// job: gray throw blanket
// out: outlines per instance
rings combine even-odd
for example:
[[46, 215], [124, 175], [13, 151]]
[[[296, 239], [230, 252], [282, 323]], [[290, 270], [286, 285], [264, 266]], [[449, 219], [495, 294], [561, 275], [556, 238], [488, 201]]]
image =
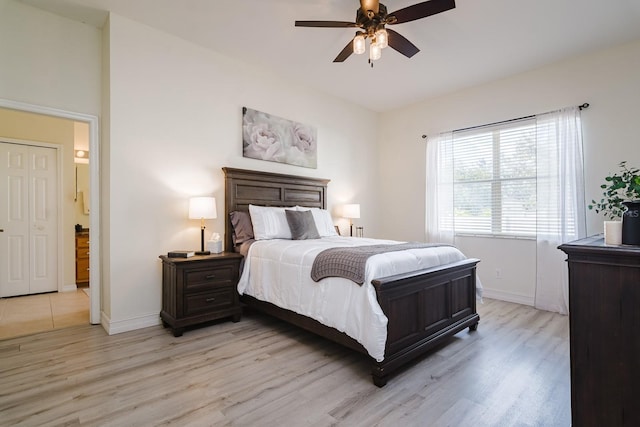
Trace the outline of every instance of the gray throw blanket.
[[414, 242], [409, 243], [391, 244], [384, 244], [364, 246], [331, 248], [320, 252], [314, 260], [311, 272], [311, 278], [316, 282], [324, 278], [331, 277], [340, 277], [348, 279], [360, 285], [364, 283], [365, 266], [368, 258], [374, 255], [388, 252], [412, 249], [418, 249], [442, 246], [450, 246], [443, 244], [434, 244]]

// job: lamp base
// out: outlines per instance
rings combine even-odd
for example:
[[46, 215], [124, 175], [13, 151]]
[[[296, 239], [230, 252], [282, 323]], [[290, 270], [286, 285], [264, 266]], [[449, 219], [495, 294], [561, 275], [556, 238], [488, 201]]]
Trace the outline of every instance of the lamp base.
[[203, 223], [204, 219], [202, 219], [201, 230], [201, 250], [199, 251], [195, 251], [195, 255], [210, 255], [210, 251], [209, 250], [205, 250], [204, 239], [204, 232], [205, 228]]

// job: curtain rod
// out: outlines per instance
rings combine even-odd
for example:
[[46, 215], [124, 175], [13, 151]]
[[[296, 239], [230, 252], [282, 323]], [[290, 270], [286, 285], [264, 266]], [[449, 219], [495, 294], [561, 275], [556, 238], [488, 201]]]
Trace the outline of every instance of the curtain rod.
[[[518, 118], [495, 122], [481, 125], [458, 129], [451, 131], [452, 132], [459, 132], [468, 130], [477, 129], [490, 126], [517, 121], [536, 117], [536, 115], [528, 115], [530, 116], [525, 116]], [[588, 103], [584, 103], [578, 106], [579, 110], [582, 110], [587, 108], [591, 105]], [[427, 134], [423, 134], [422, 136], [423, 140], [427, 138]]]

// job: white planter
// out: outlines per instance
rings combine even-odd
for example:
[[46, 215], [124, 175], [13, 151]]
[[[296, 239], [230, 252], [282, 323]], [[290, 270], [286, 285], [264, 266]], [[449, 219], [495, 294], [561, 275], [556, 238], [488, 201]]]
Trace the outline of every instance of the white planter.
[[622, 245], [622, 221], [604, 221], [604, 236], [605, 244], [610, 245]]

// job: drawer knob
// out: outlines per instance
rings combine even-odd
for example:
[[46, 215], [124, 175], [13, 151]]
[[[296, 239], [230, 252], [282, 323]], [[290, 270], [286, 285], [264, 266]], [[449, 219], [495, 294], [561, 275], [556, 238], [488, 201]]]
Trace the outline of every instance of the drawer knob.
[[209, 298], [208, 298], [205, 300], [207, 303], [215, 301], [216, 298], [212, 297], [211, 297]]
[[217, 276], [214, 274], [210, 274], [212, 275], [208, 275], [204, 278], [209, 279], [213, 279]]

